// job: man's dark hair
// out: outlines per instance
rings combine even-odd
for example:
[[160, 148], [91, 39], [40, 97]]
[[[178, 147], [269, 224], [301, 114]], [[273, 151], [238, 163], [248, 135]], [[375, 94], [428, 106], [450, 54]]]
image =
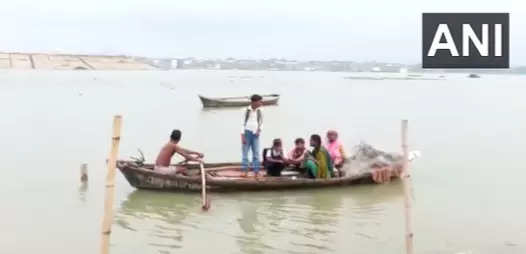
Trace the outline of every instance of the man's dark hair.
[[257, 102], [262, 100], [262, 97], [260, 95], [256, 94], [252, 95], [250, 98], [251, 102]]
[[171, 140], [176, 142], [180, 141], [181, 137], [182, 134], [180, 130], [176, 129], [174, 130], [173, 130], [170, 136], [170, 138]]
[[295, 139], [294, 143], [297, 145], [301, 143], [303, 143], [304, 145], [305, 142], [303, 138], [298, 138], [296, 139]]
[[316, 134], [312, 134], [314, 135], [311, 135], [311, 140], [315, 141], [317, 144], [317, 145], [321, 145], [321, 136]]

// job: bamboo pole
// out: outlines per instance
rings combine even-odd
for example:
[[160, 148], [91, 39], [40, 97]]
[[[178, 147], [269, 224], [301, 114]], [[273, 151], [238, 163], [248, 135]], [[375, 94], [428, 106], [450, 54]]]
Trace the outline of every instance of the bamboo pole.
[[408, 151], [407, 138], [408, 120], [402, 120], [401, 125], [402, 148], [403, 150], [403, 168], [402, 173], [400, 176], [402, 179], [404, 191], [404, 199], [406, 230], [405, 234], [406, 248], [406, 254], [413, 254], [414, 247], [413, 244], [413, 240], [414, 236], [412, 224], [412, 215], [413, 191], [410, 170], [408, 164]]
[[108, 164], [108, 169], [106, 179], [104, 210], [104, 214], [102, 226], [102, 232], [101, 250], [100, 248], [101, 254], [109, 254], [109, 243], [111, 231], [112, 222], [113, 218], [113, 212], [114, 190], [115, 184], [114, 180], [116, 171], [116, 161], [118, 154], [120, 136], [121, 124], [122, 116], [116, 115], [113, 120], [113, 128], [111, 150], [109, 159]]

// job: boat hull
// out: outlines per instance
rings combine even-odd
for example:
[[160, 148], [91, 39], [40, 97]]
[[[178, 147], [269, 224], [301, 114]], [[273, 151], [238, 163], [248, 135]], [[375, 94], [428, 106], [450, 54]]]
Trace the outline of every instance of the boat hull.
[[[203, 105], [203, 107], [242, 107], [250, 105], [250, 101], [248, 97], [244, 98], [237, 98], [233, 99], [223, 98], [210, 98], [198, 95]], [[271, 96], [263, 96], [263, 102], [262, 100], [263, 105], [274, 105], [278, 104], [279, 99], [279, 95], [273, 95]]]
[[[345, 186], [356, 184], [364, 184], [373, 183], [371, 173], [366, 173], [359, 175], [325, 179], [313, 179], [301, 177], [298, 172], [292, 171], [284, 171], [284, 176], [280, 177], [240, 177], [241, 172], [239, 165], [231, 164], [230, 165], [214, 168], [207, 167], [206, 172], [207, 191], [261, 191], [291, 189], [307, 189], [328, 187]], [[171, 175], [161, 174], [152, 170], [150, 166], [139, 166], [132, 162], [126, 162], [120, 161], [117, 166], [130, 184], [135, 188], [165, 191], [185, 192], [197, 191], [201, 190], [201, 178], [197, 169], [187, 169], [188, 175], [176, 174], [178, 175]]]

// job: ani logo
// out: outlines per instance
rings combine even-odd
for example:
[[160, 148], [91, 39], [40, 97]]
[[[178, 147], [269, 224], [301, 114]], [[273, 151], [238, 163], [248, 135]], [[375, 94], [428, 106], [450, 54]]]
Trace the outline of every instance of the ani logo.
[[509, 68], [509, 13], [424, 13], [422, 27], [422, 68]]

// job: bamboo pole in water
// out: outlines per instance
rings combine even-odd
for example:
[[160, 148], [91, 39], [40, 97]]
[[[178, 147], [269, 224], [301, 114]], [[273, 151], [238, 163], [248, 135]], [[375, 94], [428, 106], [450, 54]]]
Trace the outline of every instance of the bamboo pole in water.
[[88, 163], [82, 163], [80, 167], [81, 177], [80, 176], [81, 183], [86, 183], [88, 181], [87, 164]]
[[402, 120], [401, 125], [402, 146], [403, 152], [403, 168], [402, 173], [400, 176], [402, 179], [404, 191], [404, 199], [406, 230], [405, 238], [406, 244], [406, 254], [413, 254], [414, 247], [413, 244], [413, 238], [414, 236], [412, 224], [412, 214], [413, 192], [412, 183], [410, 171], [408, 164], [408, 151], [407, 138], [408, 120]]
[[102, 232], [101, 250], [100, 248], [101, 254], [109, 254], [109, 243], [111, 231], [112, 222], [113, 218], [113, 212], [114, 190], [115, 184], [114, 180], [116, 171], [116, 161], [118, 154], [120, 136], [121, 124], [122, 116], [116, 115], [113, 120], [113, 126], [112, 139], [111, 150], [109, 159], [108, 164], [108, 169], [106, 179], [105, 191], [104, 214], [102, 226]]

